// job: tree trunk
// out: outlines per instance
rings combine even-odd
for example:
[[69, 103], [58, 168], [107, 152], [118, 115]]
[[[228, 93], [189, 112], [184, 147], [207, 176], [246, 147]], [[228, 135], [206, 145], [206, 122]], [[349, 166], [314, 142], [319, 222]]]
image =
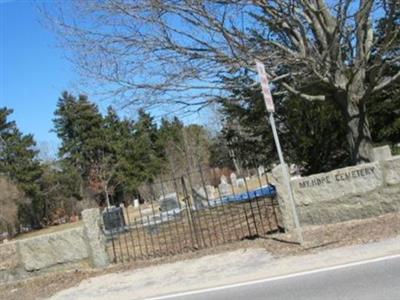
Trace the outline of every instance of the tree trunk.
[[110, 201], [109, 197], [108, 190], [107, 186], [104, 186], [104, 190], [106, 203], [107, 207], [110, 207]]
[[351, 159], [352, 164], [358, 164], [372, 161], [372, 141], [367, 118], [365, 100], [357, 99], [357, 95], [353, 95], [350, 93], [348, 93], [346, 101], [346, 106], [344, 110], [344, 114], [347, 127], [347, 138]]

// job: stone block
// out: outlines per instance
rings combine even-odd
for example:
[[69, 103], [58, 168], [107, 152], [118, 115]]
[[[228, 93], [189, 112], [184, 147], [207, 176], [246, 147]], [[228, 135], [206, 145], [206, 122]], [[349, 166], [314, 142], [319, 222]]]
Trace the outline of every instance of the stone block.
[[232, 186], [230, 184], [226, 183], [222, 183], [220, 184], [219, 185], [219, 189], [221, 196], [224, 196], [232, 194]]
[[19, 266], [19, 262], [18, 245], [16, 242], [10, 242], [6, 243], [0, 244], [0, 271], [6, 270], [10, 270], [15, 269]]
[[238, 186], [237, 179], [237, 175], [235, 173], [231, 173], [230, 177], [232, 186], [235, 188], [239, 187]]
[[246, 184], [245, 185], [245, 180], [242, 178], [238, 178], [237, 181], [237, 187], [240, 188], [245, 188]]
[[381, 161], [389, 159], [392, 157], [391, 150], [389, 146], [387, 145], [383, 146], [373, 148], [373, 157], [374, 161]]
[[[339, 169], [330, 172], [292, 179], [291, 184], [297, 209], [300, 215], [300, 222], [301, 226], [308, 225], [325, 224], [372, 217], [400, 210], [400, 156], [386, 160]], [[277, 196], [282, 214], [283, 223], [285, 228], [290, 230], [294, 228], [293, 219], [289, 201], [288, 192], [283, 181], [283, 175], [281, 165], [272, 170], [274, 184], [277, 189]]]
[[308, 205], [311, 203], [326, 201], [340, 198], [349, 195], [363, 194], [374, 190], [381, 187], [383, 184], [383, 179], [382, 168], [378, 162], [374, 162], [340, 169], [325, 173], [318, 174], [291, 180], [295, 200], [298, 205]]
[[50, 234], [43, 235], [18, 241], [19, 245], [22, 263], [26, 271], [34, 271], [51, 267], [58, 264], [63, 264], [76, 262], [88, 258], [88, 253], [83, 232], [83, 227], [72, 229]]
[[385, 177], [385, 182], [390, 185], [400, 184], [400, 156], [396, 156], [391, 159], [380, 162], [383, 168]]
[[109, 263], [109, 258], [106, 249], [106, 238], [101, 228], [101, 217], [99, 209], [94, 208], [82, 211], [82, 217], [84, 224], [84, 228], [83, 230], [86, 242], [86, 247], [87, 247], [92, 266], [98, 268], [107, 266]]
[[287, 165], [281, 166], [283, 165], [278, 165], [273, 168], [271, 176], [273, 180], [273, 184], [276, 186], [277, 192], [277, 199], [282, 213], [282, 217], [283, 225], [286, 230], [291, 230], [295, 228], [294, 220], [293, 216], [287, 187], [284, 183], [284, 178], [283, 171], [285, 167], [287, 171]]

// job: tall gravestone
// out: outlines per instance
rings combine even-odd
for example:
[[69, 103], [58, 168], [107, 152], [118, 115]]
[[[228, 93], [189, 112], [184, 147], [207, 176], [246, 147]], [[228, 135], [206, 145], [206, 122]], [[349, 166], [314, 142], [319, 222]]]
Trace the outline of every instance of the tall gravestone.
[[218, 187], [221, 196], [226, 196], [232, 193], [232, 188], [230, 184], [229, 184], [225, 175], [222, 175], [220, 179], [221, 181], [221, 182]]
[[265, 169], [263, 165], [260, 165], [258, 168], [258, 172], [259, 176], [261, 176], [265, 174]]
[[236, 188], [238, 187], [237, 177], [235, 173], [231, 173], [230, 177], [232, 186]]
[[219, 185], [219, 189], [221, 196], [226, 196], [231, 194], [232, 192], [232, 188], [230, 184], [226, 183], [222, 183]]
[[223, 174], [220, 178], [221, 184], [225, 184], [229, 182], [227, 182], [227, 177], [224, 175]]

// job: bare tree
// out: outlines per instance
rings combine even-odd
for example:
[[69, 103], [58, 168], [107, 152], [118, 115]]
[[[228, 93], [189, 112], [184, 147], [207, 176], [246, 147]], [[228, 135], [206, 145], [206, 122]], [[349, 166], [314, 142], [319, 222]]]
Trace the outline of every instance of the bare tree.
[[178, 140], [170, 139], [165, 142], [165, 155], [168, 165], [168, 172], [167, 174], [173, 177], [179, 177], [188, 173], [196, 173], [201, 166], [203, 168], [209, 165], [209, 146], [210, 140], [209, 133], [205, 127], [198, 125], [188, 125], [190, 126], [182, 127], [179, 134], [181, 138]]
[[102, 193], [106, 202], [107, 207], [110, 207], [110, 195], [113, 195], [115, 190], [120, 184], [117, 174], [118, 165], [112, 156], [100, 152], [99, 156], [100, 158], [91, 162], [91, 166], [89, 180], [89, 185], [92, 190], [96, 192]]
[[9, 236], [11, 237], [16, 234], [18, 225], [18, 205], [27, 201], [24, 198], [24, 194], [9, 180], [6, 177], [0, 176], [0, 191], [1, 189], [0, 198], [0, 228], [1, 234], [3, 230], [7, 231]]
[[[157, 105], [161, 104], [184, 105], [197, 109], [209, 104], [217, 96], [224, 94], [229, 85], [221, 79], [244, 71], [254, 74], [254, 58], [265, 62], [272, 81], [289, 93], [311, 101], [326, 101], [331, 98], [339, 105], [348, 128], [348, 141], [353, 163], [371, 160], [372, 143], [366, 115], [365, 99], [372, 94], [380, 92], [400, 79], [400, 73], [388, 74], [390, 67], [399, 64], [399, 18], [400, 2], [396, 0], [238, 0], [225, 1], [121, 0], [94, 1], [72, 1], [68, 8], [64, 5], [60, 10], [50, 9], [51, 23], [60, 36], [64, 46], [71, 50], [71, 56], [85, 77], [92, 79], [97, 83], [106, 83], [104, 91], [123, 97], [125, 105]], [[325, 85], [326, 93], [312, 94], [300, 88], [305, 81]], [[381, 34], [377, 34], [378, 22]]]

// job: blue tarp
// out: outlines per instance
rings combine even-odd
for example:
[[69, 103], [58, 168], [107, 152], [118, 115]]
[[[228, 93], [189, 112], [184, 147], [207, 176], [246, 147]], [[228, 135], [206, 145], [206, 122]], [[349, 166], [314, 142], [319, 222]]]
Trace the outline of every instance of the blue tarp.
[[210, 200], [210, 204], [213, 206], [221, 205], [223, 203], [231, 203], [244, 202], [255, 199], [261, 197], [274, 197], [276, 194], [276, 189], [274, 185], [267, 185], [269, 186], [264, 186], [260, 188], [246, 192], [241, 193], [233, 195], [224, 196], [219, 199], [214, 200]]

